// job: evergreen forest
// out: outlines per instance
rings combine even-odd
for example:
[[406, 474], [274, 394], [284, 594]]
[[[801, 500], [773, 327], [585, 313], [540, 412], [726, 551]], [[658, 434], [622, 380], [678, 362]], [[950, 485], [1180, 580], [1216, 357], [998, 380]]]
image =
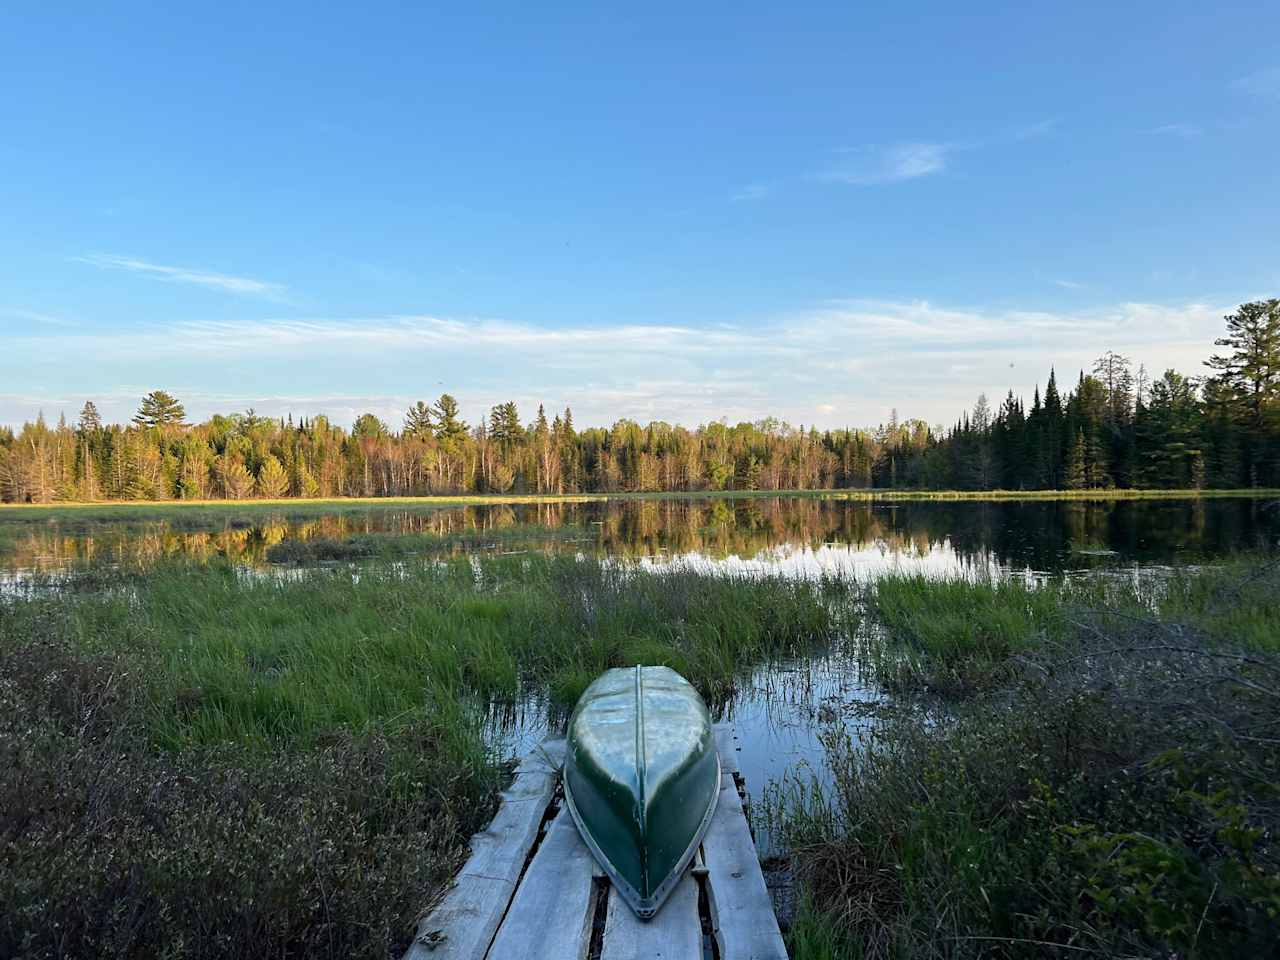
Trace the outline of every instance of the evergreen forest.
[[1280, 299], [1244, 303], [1229, 317], [1201, 376], [1167, 370], [1157, 376], [1112, 350], [1064, 384], [1053, 369], [1029, 401], [1011, 392], [994, 404], [984, 395], [947, 428], [895, 416], [879, 427], [820, 430], [768, 419], [734, 425], [718, 421], [692, 428], [661, 422], [579, 427], [569, 409], [550, 414], [541, 406], [529, 421], [512, 401], [493, 407], [481, 422], [465, 422], [451, 394], [413, 404], [398, 425], [364, 413], [348, 429], [320, 415], [296, 420], [230, 412], [190, 424], [181, 400], [160, 389], [146, 395], [129, 424], [106, 424], [90, 399], [72, 424], [63, 417], [52, 427], [42, 416], [18, 429], [0, 428], [0, 499], [7, 502], [352, 497], [472, 494], [839, 489], [868, 488], [975, 490], [1201, 489], [1280, 486]]

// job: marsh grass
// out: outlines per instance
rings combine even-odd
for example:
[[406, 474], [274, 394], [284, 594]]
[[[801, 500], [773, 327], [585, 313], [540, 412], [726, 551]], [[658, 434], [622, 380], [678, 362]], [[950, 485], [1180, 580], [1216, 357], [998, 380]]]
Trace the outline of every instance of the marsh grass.
[[985, 686], [1004, 678], [1014, 655], [1043, 643], [1060, 641], [1066, 628], [1066, 616], [1057, 594], [1021, 579], [969, 578], [932, 579], [919, 575], [893, 574], [879, 579], [870, 588], [870, 602], [891, 643], [886, 644], [878, 635], [865, 649], [882, 684], [899, 691], [921, 688], [956, 693]]
[[867, 603], [880, 630], [864, 634], [861, 653], [881, 684], [897, 693], [927, 691], [950, 697], [969, 695], [1001, 684], [1027, 668], [1027, 653], [1062, 649], [1082, 632], [1131, 634], [1136, 624], [1148, 623], [1206, 644], [1280, 653], [1280, 561], [1250, 556], [1228, 559], [1212, 567], [1172, 569], [1138, 576], [962, 577], [931, 578], [919, 575], [889, 574], [867, 587]]
[[1192, 571], [1179, 570], [1165, 582], [1158, 606], [1161, 616], [1169, 622], [1187, 624], [1217, 642], [1238, 644], [1248, 649], [1280, 653], [1280, 560], [1272, 559], [1262, 563], [1252, 560], [1236, 559], [1225, 563]]
[[[823, 733], [834, 787], [793, 780], [776, 785], [761, 807], [772, 835], [791, 850], [802, 905], [789, 936], [794, 958], [1145, 956], [1223, 958], [1272, 955], [1280, 936], [1280, 660], [1280, 570], [1270, 558], [1244, 558], [1215, 569], [1175, 571], [1154, 583], [1049, 581], [1033, 588], [973, 582], [883, 581], [880, 586], [889, 641], [913, 648], [922, 677], [945, 668], [985, 679], [960, 690], [930, 684], [925, 698], [905, 697], [885, 707], [867, 733], [832, 725]], [[944, 616], [953, 608], [989, 627], [977, 634]]]
[[687, 571], [642, 571], [623, 565], [530, 555], [514, 557], [431, 559], [290, 571], [290, 576], [250, 575], [225, 565], [164, 564], [141, 576], [123, 579], [130, 587], [83, 600], [72, 613], [88, 644], [152, 652], [159, 666], [152, 681], [153, 728], [169, 748], [190, 744], [308, 742], [333, 730], [395, 726], [476, 704], [516, 700], [525, 691], [548, 692], [553, 703], [570, 706], [588, 681], [609, 666], [663, 662], [687, 676], [713, 704], [726, 698], [754, 664], [835, 640], [847, 626], [849, 590], [836, 581], [812, 584], [777, 577], [739, 578]]
[[601, 669], [635, 663], [667, 663], [688, 676], [714, 705], [761, 660], [800, 653], [841, 636], [853, 615], [853, 590], [838, 581], [799, 582], [777, 577], [738, 577], [528, 555], [409, 559], [253, 572], [224, 563], [160, 563], [147, 570], [99, 570], [91, 590], [38, 589], [0, 601], [0, 956], [224, 957], [251, 956], [387, 957], [400, 954], [413, 930], [413, 919], [457, 868], [468, 835], [490, 817], [504, 768], [482, 738], [487, 709], [532, 693], [566, 709]]

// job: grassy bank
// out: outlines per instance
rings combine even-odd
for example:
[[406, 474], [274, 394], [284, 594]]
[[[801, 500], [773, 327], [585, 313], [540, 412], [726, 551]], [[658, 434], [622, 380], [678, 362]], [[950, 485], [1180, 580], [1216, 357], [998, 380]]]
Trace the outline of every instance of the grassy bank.
[[226, 511], [248, 515], [272, 514], [294, 516], [364, 510], [530, 504], [579, 503], [641, 500], [730, 500], [784, 498], [832, 499], [858, 502], [933, 501], [1096, 501], [1181, 499], [1280, 498], [1280, 489], [1247, 488], [1237, 489], [1109, 489], [1079, 490], [998, 490], [972, 491], [863, 489], [809, 490], [752, 490], [585, 493], [561, 495], [448, 495], [415, 497], [242, 500], [141, 501], [39, 504], [0, 504], [0, 518], [53, 519], [68, 516], [95, 519], [121, 519], [135, 516], [174, 517], [200, 510]]
[[669, 664], [690, 678], [712, 705], [722, 702], [759, 662], [820, 649], [854, 633], [867, 677], [896, 693], [867, 735], [823, 722], [835, 786], [821, 792], [792, 781], [770, 798], [771, 833], [789, 845], [803, 905], [788, 935], [796, 960], [845, 957], [1120, 956], [1236, 957], [1269, 955], [1280, 924], [1280, 567], [1261, 557], [1154, 578], [947, 581], [894, 575], [870, 584], [719, 575], [532, 555], [442, 558], [355, 536], [279, 559], [361, 561], [332, 567], [290, 565], [257, 572], [222, 561], [95, 569], [0, 601], [0, 957], [398, 956], [418, 914], [459, 866], [467, 836], [490, 817], [505, 769], [486, 745], [482, 721], [489, 706], [534, 696], [566, 709], [602, 669], [639, 662]]
[[399, 955], [411, 934], [415, 917], [459, 865], [467, 836], [490, 816], [502, 769], [481, 738], [484, 705], [534, 693], [567, 707], [601, 669], [638, 662], [669, 664], [687, 675], [714, 704], [758, 661], [826, 644], [844, 631], [852, 594], [842, 584], [730, 578], [533, 557], [438, 561], [422, 558], [255, 576], [218, 561], [205, 565], [166, 563], [141, 572], [102, 571], [64, 587], [0, 601], [0, 904], [0, 956], [226, 957], [263, 956], [385, 957]]
[[770, 816], [791, 847], [803, 905], [789, 938], [796, 958], [939, 957], [1230, 957], [1274, 955], [1280, 922], [1280, 567], [1254, 558], [1135, 587], [1129, 580], [1085, 585], [1055, 580], [1032, 590], [1023, 585], [893, 579], [880, 582], [871, 601], [885, 637], [868, 667], [904, 693], [867, 735], [834, 726], [825, 731], [835, 788], [822, 792], [803, 782], [786, 783], [769, 800]]

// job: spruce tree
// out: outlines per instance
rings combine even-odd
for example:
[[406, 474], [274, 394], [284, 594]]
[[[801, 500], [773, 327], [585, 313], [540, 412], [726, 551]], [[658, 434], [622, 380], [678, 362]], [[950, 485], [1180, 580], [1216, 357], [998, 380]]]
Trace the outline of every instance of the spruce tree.
[[1077, 430], [1073, 441], [1070, 446], [1064, 469], [1063, 485], [1066, 489], [1075, 490], [1083, 489], [1087, 486], [1086, 457], [1086, 449], [1083, 431]]
[[1057, 387], [1055, 371], [1052, 367], [1044, 395], [1043, 410], [1042, 453], [1046, 484], [1050, 488], [1057, 488], [1062, 485], [1062, 470], [1063, 448], [1069, 437], [1064, 430], [1065, 425], [1062, 403]]

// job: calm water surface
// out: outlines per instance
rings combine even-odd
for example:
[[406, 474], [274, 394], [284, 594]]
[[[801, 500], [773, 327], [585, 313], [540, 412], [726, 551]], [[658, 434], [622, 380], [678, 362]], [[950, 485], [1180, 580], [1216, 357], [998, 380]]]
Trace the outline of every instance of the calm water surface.
[[[1280, 502], [1248, 499], [1085, 502], [946, 502], [858, 503], [833, 499], [774, 498], [743, 500], [667, 500], [417, 508], [348, 507], [329, 513], [198, 508], [159, 516], [100, 519], [78, 514], [55, 520], [29, 520], [0, 513], [0, 589], [13, 588], [35, 572], [59, 572], [97, 564], [145, 564], [166, 557], [225, 558], [254, 567], [267, 567], [267, 549], [284, 539], [340, 538], [368, 534], [426, 534], [442, 539], [431, 548], [452, 553], [542, 551], [631, 558], [645, 564], [686, 563], [742, 572], [770, 571], [799, 576], [838, 571], [868, 579], [893, 568], [939, 575], [980, 571], [1025, 573], [1108, 569], [1133, 571], [1176, 564], [1212, 562], [1233, 552], [1273, 545], [1280, 539]], [[785, 774], [826, 778], [820, 731], [833, 721], [855, 722], [858, 705], [877, 700], [878, 692], [859, 678], [856, 662], [837, 653], [759, 668], [722, 714], [740, 738], [739, 762], [753, 795]], [[549, 729], [545, 705], [531, 700], [495, 719], [492, 736], [504, 750], [519, 753], [531, 748]]]
[[348, 507], [331, 513], [192, 508], [149, 518], [144, 514], [96, 520], [92, 513], [70, 513], [59, 519], [26, 520], [20, 512], [0, 513], [0, 570], [11, 577], [37, 570], [63, 570], [85, 563], [144, 563], [171, 556], [206, 558], [221, 556], [250, 565], [265, 565], [268, 548], [284, 539], [342, 538], [367, 534], [427, 534], [447, 540], [441, 547], [460, 552], [482, 550], [565, 550], [662, 562], [683, 558], [749, 568], [803, 571], [822, 569], [875, 570], [900, 564], [944, 574], [974, 564], [1050, 572], [1093, 567], [1201, 562], [1275, 541], [1280, 534], [1280, 502], [1256, 499], [1083, 502], [935, 502], [861, 503], [830, 499], [780, 498], [740, 500], [633, 500], [608, 502], [407, 508]]

